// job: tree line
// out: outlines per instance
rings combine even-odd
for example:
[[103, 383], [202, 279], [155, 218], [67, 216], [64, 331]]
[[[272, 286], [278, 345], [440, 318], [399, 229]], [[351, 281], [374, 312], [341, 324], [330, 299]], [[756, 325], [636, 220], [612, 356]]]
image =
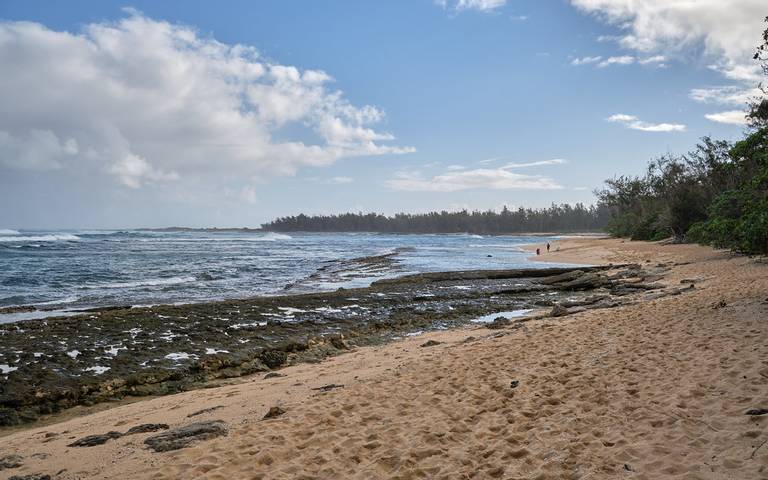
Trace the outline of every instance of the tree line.
[[603, 230], [609, 219], [609, 209], [602, 206], [588, 206], [578, 203], [573, 206], [567, 204], [557, 205], [539, 209], [521, 208], [514, 210], [505, 207], [500, 211], [487, 210], [483, 211], [445, 211], [416, 214], [400, 213], [390, 216], [374, 213], [347, 213], [335, 215], [318, 215], [310, 216], [303, 214], [278, 218], [261, 226], [265, 230], [281, 232], [309, 231], [316, 232], [358, 232], [362, 231], [388, 233], [453, 233], [498, 234], [541, 232], [591, 232]]

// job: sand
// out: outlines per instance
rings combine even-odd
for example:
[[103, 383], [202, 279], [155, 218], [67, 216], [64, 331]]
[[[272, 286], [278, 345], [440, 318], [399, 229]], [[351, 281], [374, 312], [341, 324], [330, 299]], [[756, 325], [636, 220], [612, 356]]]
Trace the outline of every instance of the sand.
[[[262, 375], [238, 380], [225, 386], [141, 401], [0, 437], [0, 455], [21, 454], [24, 466], [0, 472], [3, 479], [13, 474], [48, 473], [59, 479], [109, 478], [204, 479], [397, 478], [614, 479], [768, 479], [768, 416], [745, 416], [747, 409], [768, 408], [768, 263], [692, 245], [664, 245], [608, 239], [576, 238], [556, 242], [561, 251], [541, 255], [538, 260], [576, 263], [675, 262], [670, 274], [661, 282], [677, 286], [682, 278], [696, 281], [692, 292], [613, 309], [593, 310], [558, 318], [526, 322], [517, 328], [497, 331], [475, 328], [429, 333], [379, 347], [361, 348], [318, 364], [292, 366], [281, 371], [286, 377], [264, 379]], [[153, 454], [142, 444], [148, 433], [123, 437], [94, 448], [74, 448], [65, 446], [83, 435], [125, 429], [141, 423], [164, 422], [174, 426], [214, 419], [228, 423], [230, 434], [173, 452]], [[270, 407], [280, 405], [287, 413], [271, 420], [261, 420]], [[345, 385], [324, 393], [311, 389], [329, 384]], [[189, 414], [210, 407], [221, 407], [188, 419]], [[443, 342], [435, 346], [421, 347], [428, 340]]]

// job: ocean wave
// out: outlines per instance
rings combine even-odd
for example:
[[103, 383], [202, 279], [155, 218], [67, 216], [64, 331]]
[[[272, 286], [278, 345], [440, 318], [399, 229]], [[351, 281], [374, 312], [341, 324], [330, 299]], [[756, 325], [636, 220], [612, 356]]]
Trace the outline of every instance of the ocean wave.
[[244, 238], [244, 240], [255, 241], [271, 241], [286, 240], [290, 240], [294, 237], [284, 234], [272, 232], [269, 232], [262, 236], [249, 238]]
[[83, 288], [92, 289], [103, 289], [126, 288], [133, 288], [151, 286], [162, 286], [173, 285], [197, 281], [194, 276], [186, 276], [184, 277], [176, 277], [152, 279], [127, 282], [118, 282], [84, 285]]
[[80, 237], [70, 234], [53, 234], [49, 235], [25, 236], [15, 235], [17, 236], [0, 236], [0, 242], [42, 242], [65, 241], [71, 241], [80, 240]]
[[20, 235], [20, 232], [16, 230], [10, 229], [0, 229], [0, 235]]

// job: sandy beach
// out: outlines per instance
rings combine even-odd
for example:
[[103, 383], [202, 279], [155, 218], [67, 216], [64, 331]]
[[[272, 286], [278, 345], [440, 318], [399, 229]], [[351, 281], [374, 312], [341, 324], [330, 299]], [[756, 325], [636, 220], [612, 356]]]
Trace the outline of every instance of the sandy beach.
[[[427, 333], [377, 347], [362, 347], [316, 364], [302, 364], [281, 369], [278, 376], [257, 375], [230, 380], [226, 385], [140, 401], [92, 413], [73, 409], [62, 422], [16, 431], [0, 438], [0, 457], [18, 454], [20, 467], [0, 469], [0, 478], [44, 473], [55, 479], [225, 479], [370, 478], [637, 479], [768, 479], [768, 413], [748, 415], [750, 410], [768, 409], [768, 262], [693, 245], [665, 245], [598, 238], [567, 238], [553, 246], [560, 250], [542, 254], [537, 260], [586, 264], [666, 264], [670, 270], [660, 282], [670, 286], [695, 285], [686, 293], [614, 308], [583, 311], [559, 317], [517, 322], [500, 331], [474, 327]], [[189, 424], [218, 420], [228, 433], [171, 452], [154, 452], [143, 441], [158, 431], [122, 436], [93, 447], [68, 447], [83, 436], [125, 431], [141, 424], [166, 424], [172, 429]], [[271, 407], [279, 407], [273, 418], [263, 419]]]

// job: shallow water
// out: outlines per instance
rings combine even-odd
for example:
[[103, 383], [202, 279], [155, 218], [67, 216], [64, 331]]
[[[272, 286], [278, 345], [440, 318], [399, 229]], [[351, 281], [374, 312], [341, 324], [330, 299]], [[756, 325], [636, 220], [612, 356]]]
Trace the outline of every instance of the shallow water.
[[[520, 246], [526, 244], [556, 241], [556, 237], [452, 235], [330, 234], [300, 234], [213, 232], [85, 231], [17, 231], [0, 228], [0, 307], [27, 305], [58, 311], [112, 305], [140, 305], [199, 302], [207, 300], [250, 297], [256, 295], [282, 293], [287, 285], [300, 284], [302, 291], [332, 290], [341, 287], [365, 286], [375, 279], [419, 272], [471, 269], [496, 269], [538, 266]], [[389, 265], [345, 263], [348, 259], [396, 252]], [[34, 314], [0, 315], [0, 323], [25, 318], [34, 318]], [[334, 277], [311, 275], [322, 268], [334, 271]]]

